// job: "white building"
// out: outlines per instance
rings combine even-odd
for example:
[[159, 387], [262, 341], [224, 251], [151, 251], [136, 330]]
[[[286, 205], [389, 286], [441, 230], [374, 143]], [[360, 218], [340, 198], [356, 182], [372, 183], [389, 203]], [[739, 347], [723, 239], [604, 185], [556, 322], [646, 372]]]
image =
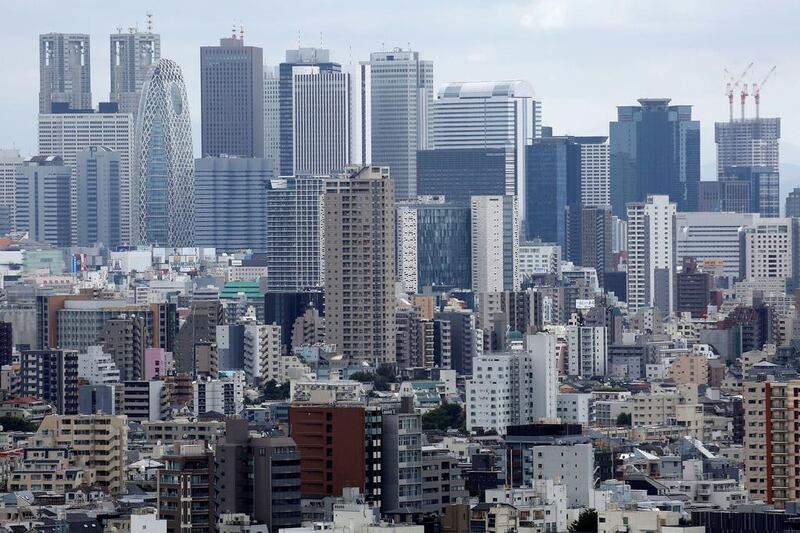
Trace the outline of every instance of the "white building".
[[793, 275], [793, 255], [792, 220], [788, 218], [766, 218], [755, 221], [753, 227], [745, 229], [743, 234], [744, 270], [741, 274], [743, 278], [755, 288], [764, 289], [783, 293], [785, 289], [785, 281]]
[[433, 107], [432, 122], [432, 147], [436, 149], [506, 148], [506, 195], [517, 195], [521, 202], [520, 218], [524, 220], [525, 176], [525, 146], [535, 137], [541, 136], [540, 104], [535, 101], [533, 88], [527, 81], [513, 81], [449, 83], [440, 90]]
[[667, 195], [649, 195], [645, 202], [628, 203], [627, 207], [628, 229], [628, 251], [627, 298], [629, 310], [633, 312], [645, 307], [657, 306], [665, 316], [674, 311], [674, 285], [676, 260], [675, 253], [675, 228], [676, 204], [670, 202]]
[[217, 379], [206, 379], [193, 382], [193, 408], [195, 417], [207, 412], [216, 412], [228, 416], [235, 416], [240, 414], [244, 407], [244, 386], [245, 380], [243, 371], [220, 372], [228, 376]]
[[[71, 169], [74, 179], [78, 153], [94, 146], [105, 146], [120, 155], [120, 167], [119, 171], [120, 183], [119, 197], [120, 213], [120, 242], [130, 242], [130, 213], [132, 160], [134, 148], [134, 126], [133, 115], [126, 113], [74, 113], [40, 114], [38, 118], [38, 155], [62, 156], [65, 165]], [[77, 183], [73, 178], [72, 195], [71, 201], [74, 207], [77, 203]], [[72, 224], [77, 224], [76, 213]]]
[[581, 204], [588, 207], [611, 207], [610, 184], [610, 166], [609, 145], [607, 137], [581, 137], [580, 152], [581, 160], [580, 164]]
[[676, 232], [677, 264], [682, 264], [684, 257], [694, 257], [700, 266], [705, 261], [721, 262], [724, 274], [736, 278], [740, 278], [740, 238], [741, 232], [757, 223], [760, 219], [759, 214], [743, 213], [701, 212], [679, 212], [676, 216]]
[[396, 223], [395, 227], [396, 235], [395, 243], [396, 247], [396, 278], [405, 292], [415, 294], [418, 288], [417, 235], [417, 224], [418, 216], [416, 208], [412, 206], [398, 205], [396, 209]]
[[280, 93], [279, 89], [280, 85], [279, 78], [275, 71], [265, 65], [264, 72], [264, 157], [272, 161], [274, 169], [280, 169]]
[[592, 414], [593, 398], [591, 393], [567, 393], [559, 392], [557, 396], [557, 416], [564, 423], [573, 423], [587, 425], [592, 421]]
[[499, 292], [506, 290], [519, 290], [521, 283], [518, 256], [519, 230], [518, 201], [515, 196], [472, 196], [471, 201], [472, 265], [472, 289], [474, 293]]
[[472, 378], [467, 380], [466, 389], [467, 404], [466, 423], [468, 431], [478, 428], [495, 430], [504, 435], [509, 425], [532, 423], [542, 418], [554, 418], [556, 414], [557, 378], [555, 347], [555, 337], [544, 334], [528, 335], [526, 351], [484, 354], [474, 359]]
[[120, 373], [111, 355], [103, 352], [102, 346], [88, 346], [86, 353], [78, 353], [78, 377], [85, 379], [91, 384], [112, 384], [120, 382]]
[[273, 380], [279, 383], [286, 381], [281, 356], [281, 325], [263, 325], [252, 321], [244, 325], [243, 345], [244, 351], [244, 370], [247, 383], [258, 388], [263, 387], [268, 381]]
[[561, 271], [561, 265], [562, 251], [559, 245], [550, 243], [532, 242], [523, 242], [519, 244], [518, 253], [520, 276], [528, 276], [538, 274], [550, 274], [560, 277]]
[[566, 327], [568, 348], [568, 375], [588, 379], [594, 377], [605, 376], [607, 371], [607, 364], [606, 327], [594, 327], [570, 325]]
[[158, 518], [158, 509], [146, 507], [141, 508], [135, 508], [131, 509], [130, 522], [130, 533], [167, 533], [167, 520]]
[[19, 150], [11, 149], [0, 149], [0, 207], [6, 207], [13, 208], [15, 196], [16, 178], [19, 171], [23, 164], [24, 160], [20, 154]]
[[532, 446], [529, 451], [530, 463], [525, 463], [523, 477], [533, 481], [548, 480], [565, 485], [566, 489], [567, 504], [570, 508], [591, 506], [591, 498], [594, 482], [594, 456], [593, 445], [586, 443], [578, 443], [569, 445], [546, 445]]

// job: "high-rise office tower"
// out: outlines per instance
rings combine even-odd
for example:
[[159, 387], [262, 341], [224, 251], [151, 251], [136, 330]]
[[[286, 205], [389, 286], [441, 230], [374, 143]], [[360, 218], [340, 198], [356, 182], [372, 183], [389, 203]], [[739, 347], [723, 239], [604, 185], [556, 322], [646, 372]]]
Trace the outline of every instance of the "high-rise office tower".
[[611, 201], [614, 215], [625, 216], [627, 204], [631, 202], [645, 202], [647, 195], [668, 195], [681, 211], [696, 210], [698, 189], [700, 177], [700, 123], [691, 119], [691, 105], [669, 105], [670, 98], [646, 98], [638, 100], [639, 106], [618, 106], [618, 120], [610, 123], [610, 147]]
[[195, 160], [195, 210], [196, 216], [195, 245], [214, 247], [220, 252], [234, 252], [249, 249], [256, 253], [263, 253], [267, 250], [265, 229], [267, 210], [267, 185], [273, 173], [271, 161], [262, 158], [205, 157]]
[[537, 126], [535, 111], [537, 107], [532, 86], [524, 81], [450, 83], [440, 90], [433, 106], [431, 126], [431, 143], [434, 149], [457, 149], [496, 148], [505, 149], [505, 194], [518, 196], [520, 203], [520, 218], [525, 221], [525, 145], [534, 138]]
[[417, 196], [443, 196], [448, 203], [468, 207], [472, 196], [487, 195], [503, 195], [507, 193], [507, 176], [509, 172], [506, 162], [513, 157], [514, 148], [509, 147], [504, 148], [474, 148], [421, 150], [417, 152]]
[[276, 174], [280, 173], [280, 79], [273, 69], [266, 66], [264, 68], [264, 118], [264, 157], [272, 161]]
[[134, 140], [134, 124], [132, 115], [119, 112], [116, 104], [100, 103], [97, 111], [91, 112], [61, 112], [38, 115], [38, 145], [40, 155], [60, 156], [73, 173], [73, 180], [71, 190], [73, 206], [75, 209], [73, 221], [73, 237], [77, 239], [77, 181], [74, 180], [78, 153], [91, 147], [101, 146], [107, 147], [120, 155], [119, 201], [120, 205], [119, 217], [120, 235], [120, 243], [130, 243], [130, 194]]
[[161, 58], [160, 41], [160, 35], [152, 33], [152, 20], [148, 14], [148, 30], [140, 33], [137, 28], [129, 28], [128, 33], [123, 33], [120, 28], [117, 33], [110, 35], [110, 92], [109, 101], [118, 103], [121, 113], [130, 113], [135, 117], [138, 111], [142, 88], [149, 69]]
[[769, 168], [774, 173], [779, 173], [779, 156], [780, 118], [742, 118], [729, 121], [715, 123], [715, 140], [717, 147], [717, 177], [723, 177], [727, 175], [727, 168], [733, 166], [761, 166]]
[[681, 263], [687, 258], [693, 258], [700, 264], [706, 261], [721, 263], [722, 274], [731, 278], [741, 278], [744, 274], [740, 271], [741, 265], [740, 237], [742, 232], [756, 223], [760, 218], [758, 214], [736, 213], [727, 212], [715, 213], [699, 212], [695, 213], [678, 213], [676, 217], [676, 262]]
[[121, 155], [105, 147], [91, 147], [77, 154], [76, 174], [77, 188], [77, 242], [78, 246], [89, 246], [100, 243], [113, 250], [120, 244], [120, 195]]
[[471, 201], [472, 292], [500, 292], [506, 290], [519, 290], [521, 283], [518, 265], [519, 222], [516, 196], [474, 196]]
[[608, 137], [580, 137], [578, 142], [580, 143], [580, 199], [582, 206], [593, 207], [611, 207], [610, 172], [609, 149]]
[[800, 217], [800, 188], [795, 188], [789, 192], [786, 198], [785, 203], [785, 217]]
[[220, 39], [220, 46], [201, 46], [201, 113], [202, 155], [213, 157], [224, 155], [247, 157], [264, 157], [264, 92], [263, 53], [261, 48], [244, 45], [243, 34], [237, 38], [235, 33], [230, 37]]
[[69, 246], [71, 242], [71, 229], [72, 211], [70, 199], [70, 188], [71, 176], [70, 169], [66, 167], [60, 157], [52, 156], [36, 156], [24, 163], [17, 177], [15, 230], [20, 231], [28, 231], [30, 240], [48, 243], [57, 246]]
[[[419, 52], [396, 48], [392, 51], [372, 52], [370, 61], [364, 64], [370, 67], [365, 79], [369, 79], [369, 103], [371, 151], [373, 164], [390, 167], [397, 199], [412, 199], [416, 197], [416, 182], [417, 178], [416, 151], [428, 148], [429, 113], [433, 103], [433, 62], [420, 59]], [[366, 102], [362, 102], [362, 108], [366, 108]]]
[[734, 211], [741, 212], [759, 213], [763, 217], [780, 217], [780, 186], [779, 173], [768, 166], [739, 165], [725, 167], [723, 176], [719, 178], [720, 188], [732, 181], [741, 184], [745, 183], [749, 184], [749, 203], [746, 211]]
[[397, 206], [396, 238], [397, 270], [397, 280], [403, 282], [406, 290], [412, 293], [422, 293], [427, 287], [435, 290], [468, 289], [471, 285], [471, 238], [470, 207], [443, 201], [443, 198], [420, 197], [418, 202], [405, 202]]
[[666, 195], [649, 195], [645, 202], [629, 203], [627, 207], [628, 235], [627, 301], [630, 310], [634, 312], [646, 307], [658, 307], [665, 317], [674, 310], [674, 278], [676, 270], [676, 204], [671, 202]]
[[346, 173], [327, 181], [324, 200], [325, 220], [324, 258], [325, 270], [325, 282], [326, 342], [335, 344], [339, 353], [352, 362], [368, 362], [377, 365], [395, 363], [394, 248], [394, 191], [388, 168], [375, 166], [350, 168]]
[[796, 228], [791, 219], [774, 217], [754, 220], [752, 227], [744, 228], [740, 233], [741, 244], [740, 259], [743, 269], [740, 273], [743, 279], [750, 283], [753, 288], [771, 292], [781, 293], [785, 291], [787, 279], [792, 278], [795, 265], [794, 251], [795, 241], [793, 233]]
[[0, 149], [0, 229], [4, 234], [14, 229], [16, 193], [16, 186], [17, 176], [24, 162], [19, 150], [11, 149]]
[[[330, 60], [329, 50], [320, 48], [301, 48], [286, 51], [285, 61], [279, 65], [278, 97], [279, 113], [279, 144], [280, 176], [306, 174], [329, 174], [343, 170], [351, 161], [351, 85], [350, 74], [342, 71], [341, 65]], [[270, 131], [275, 128], [267, 124]]]
[[609, 207], [582, 207], [578, 204], [567, 207], [566, 223], [567, 227], [566, 244], [566, 259], [579, 266], [595, 268], [600, 286], [604, 288], [605, 272], [614, 270], [612, 258], [612, 215]]
[[39, 114], [52, 113], [52, 103], [63, 103], [74, 109], [88, 109], [92, 107], [90, 64], [90, 39], [88, 34], [74, 34], [48, 33], [39, 36], [39, 69], [40, 75]]
[[267, 288], [271, 291], [300, 291], [321, 287], [323, 283], [323, 226], [324, 222], [322, 200], [325, 187], [325, 178], [313, 176], [294, 176], [285, 178], [269, 180], [266, 186], [266, 222], [264, 227], [259, 229], [265, 234], [265, 242], [268, 273], [267, 280]]
[[189, 246], [194, 244], [194, 164], [192, 147], [191, 124], [185, 87], [180, 67], [172, 60], [162, 58], [150, 70], [144, 85], [136, 123], [135, 166], [131, 181], [131, 242], [175, 246]]

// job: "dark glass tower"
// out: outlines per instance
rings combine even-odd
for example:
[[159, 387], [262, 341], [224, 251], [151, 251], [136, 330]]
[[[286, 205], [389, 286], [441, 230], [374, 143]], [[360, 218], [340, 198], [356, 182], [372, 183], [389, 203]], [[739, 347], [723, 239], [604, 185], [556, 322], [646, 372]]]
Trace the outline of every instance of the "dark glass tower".
[[618, 121], [610, 123], [610, 163], [612, 208], [615, 215], [625, 217], [627, 202], [643, 202], [649, 194], [667, 194], [681, 212], [697, 210], [698, 185], [700, 178], [700, 123], [691, 119], [691, 106], [670, 106], [667, 98], [638, 99], [640, 106], [618, 106]]

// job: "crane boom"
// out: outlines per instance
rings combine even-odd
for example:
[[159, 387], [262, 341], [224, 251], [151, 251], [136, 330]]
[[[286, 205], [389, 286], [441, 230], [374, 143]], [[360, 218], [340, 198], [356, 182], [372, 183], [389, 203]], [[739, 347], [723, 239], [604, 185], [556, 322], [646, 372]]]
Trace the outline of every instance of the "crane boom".
[[759, 118], [760, 96], [760, 90], [766, 83], [770, 78], [775, 71], [778, 66], [773, 66], [765, 76], [759, 84], [753, 83], [752, 86], [756, 109], [756, 118]]
[[754, 62], [751, 62], [742, 72], [736, 80], [727, 68], [723, 69], [728, 79], [726, 87], [726, 93], [729, 103], [729, 115], [730, 121], [733, 121], [733, 101], [736, 90], [744, 78], [753, 66]]

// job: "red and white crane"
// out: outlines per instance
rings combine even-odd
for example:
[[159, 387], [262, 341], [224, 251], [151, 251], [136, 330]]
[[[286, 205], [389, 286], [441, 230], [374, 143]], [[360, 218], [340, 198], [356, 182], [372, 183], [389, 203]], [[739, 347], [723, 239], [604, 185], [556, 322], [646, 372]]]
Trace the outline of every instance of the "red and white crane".
[[[751, 62], [745, 69], [738, 78], [735, 79], [727, 69], [724, 70], [728, 80], [726, 87], [726, 92], [729, 102], [729, 113], [730, 121], [733, 121], [733, 101], [735, 92], [742, 80], [753, 66], [753, 62]], [[742, 118], [744, 115], [744, 101], [747, 95], [746, 83], [742, 93]]]
[[760, 91], [776, 70], [776, 66], [773, 66], [759, 84], [753, 83], [752, 86], [755, 103], [755, 117], [759, 119]]

